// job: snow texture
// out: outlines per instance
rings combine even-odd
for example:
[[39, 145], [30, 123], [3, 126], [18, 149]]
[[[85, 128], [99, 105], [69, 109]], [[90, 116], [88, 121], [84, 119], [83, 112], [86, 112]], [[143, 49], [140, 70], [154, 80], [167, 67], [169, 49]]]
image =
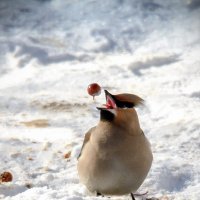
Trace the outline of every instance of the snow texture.
[[[48, 199], [71, 200], [108, 199], [108, 197], [96, 197], [88, 192], [79, 181], [76, 168], [78, 155], [86, 131], [97, 123], [99, 119], [99, 113], [95, 107], [105, 102], [103, 93], [93, 101], [86, 91], [87, 85], [95, 81], [114, 94], [125, 92], [134, 93], [145, 99], [145, 106], [137, 108], [141, 125], [152, 146], [154, 160], [150, 173], [138, 192], [149, 191], [147, 198], [154, 197], [164, 200], [199, 200], [200, 196], [200, 49], [200, 0], [171, 0], [167, 1], [151, 0], [101, 0], [72, 0], [0, 0], [0, 153], [0, 172], [9, 171], [13, 174], [13, 182], [0, 184], [0, 199], [9, 200], [33, 200]], [[113, 200], [129, 198], [128, 196], [111, 197]], [[71, 152], [70, 158], [65, 158], [65, 154]]]

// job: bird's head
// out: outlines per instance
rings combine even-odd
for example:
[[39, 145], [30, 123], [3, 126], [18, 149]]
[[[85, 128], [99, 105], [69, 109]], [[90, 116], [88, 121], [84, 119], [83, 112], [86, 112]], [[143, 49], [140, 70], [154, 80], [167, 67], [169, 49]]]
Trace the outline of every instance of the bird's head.
[[121, 120], [125, 121], [130, 119], [130, 120], [132, 119], [128, 117], [134, 117], [132, 116], [137, 115], [135, 110], [134, 107], [138, 105], [143, 103], [143, 99], [138, 96], [133, 94], [125, 93], [115, 95], [111, 94], [106, 90], [105, 89], [106, 105], [105, 103], [102, 107], [98, 107], [96, 108], [100, 110], [100, 115], [101, 121], [111, 121], [109, 122], [116, 121], [121, 121]]

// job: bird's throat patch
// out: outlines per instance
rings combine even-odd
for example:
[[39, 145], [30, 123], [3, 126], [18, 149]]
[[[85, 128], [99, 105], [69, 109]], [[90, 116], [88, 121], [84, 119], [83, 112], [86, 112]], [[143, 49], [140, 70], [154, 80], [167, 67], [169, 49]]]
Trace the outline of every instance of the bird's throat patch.
[[114, 113], [109, 111], [110, 110], [104, 109], [103, 108], [100, 112], [100, 117], [101, 121], [110, 121], [110, 122], [114, 120], [115, 116], [115, 114]]

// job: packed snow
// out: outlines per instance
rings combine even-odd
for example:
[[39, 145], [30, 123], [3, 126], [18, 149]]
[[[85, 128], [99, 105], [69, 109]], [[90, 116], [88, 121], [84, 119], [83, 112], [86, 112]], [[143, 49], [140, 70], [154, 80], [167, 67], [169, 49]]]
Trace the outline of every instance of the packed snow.
[[[84, 185], [79, 182], [77, 171], [77, 156], [81, 147], [85, 132], [91, 127], [97, 124], [99, 119], [99, 112], [95, 107], [106, 102], [103, 93], [93, 101], [92, 97], [87, 94], [87, 87], [90, 83], [97, 82], [105, 89], [114, 94], [125, 92], [137, 94], [145, 100], [145, 105], [137, 108], [141, 126], [151, 143], [154, 157], [152, 168], [147, 178], [138, 193], [148, 192], [146, 198], [157, 198], [161, 200], [199, 200], [200, 196], [200, 48], [200, 0], [171, 0], [167, 1], [151, 0], [118, 0], [114, 1], [80, 0], [0, 0], [0, 153], [0, 174], [6, 171], [12, 172], [13, 180], [7, 183], [0, 183], [0, 199], [9, 200], [27, 199], [70, 200], [109, 199], [109, 197], [98, 197], [88, 192]], [[112, 200], [125, 199], [130, 199], [130, 196], [113, 196]], [[143, 197], [135, 197], [139, 200]]]

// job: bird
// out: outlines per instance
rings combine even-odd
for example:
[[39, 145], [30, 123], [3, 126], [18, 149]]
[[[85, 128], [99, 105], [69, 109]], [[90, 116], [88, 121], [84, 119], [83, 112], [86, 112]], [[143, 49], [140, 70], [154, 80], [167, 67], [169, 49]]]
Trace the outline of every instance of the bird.
[[144, 134], [142, 129], [141, 129], [137, 113], [135, 109], [137, 105], [143, 104], [144, 100], [137, 95], [126, 93], [116, 94], [114, 95], [105, 90], [106, 104], [97, 108], [100, 112], [100, 119], [97, 125], [89, 129], [85, 136], [81, 150], [78, 158], [77, 167], [79, 178], [81, 183], [84, 184], [89, 191], [98, 195], [131, 195], [132, 200], [135, 200], [134, 194], [144, 181], [151, 167], [153, 159], [153, 156], [150, 143]]

